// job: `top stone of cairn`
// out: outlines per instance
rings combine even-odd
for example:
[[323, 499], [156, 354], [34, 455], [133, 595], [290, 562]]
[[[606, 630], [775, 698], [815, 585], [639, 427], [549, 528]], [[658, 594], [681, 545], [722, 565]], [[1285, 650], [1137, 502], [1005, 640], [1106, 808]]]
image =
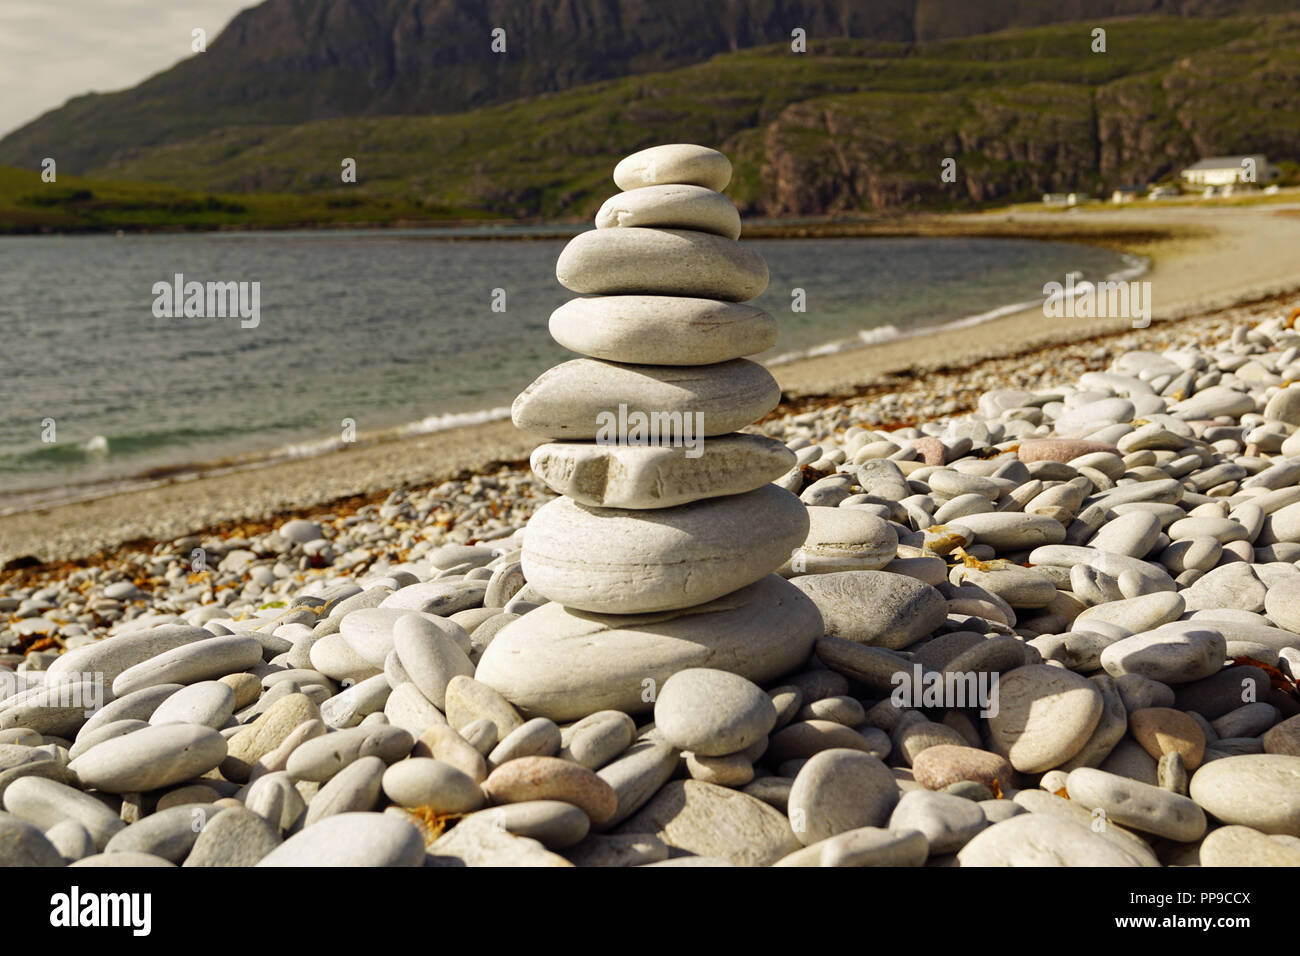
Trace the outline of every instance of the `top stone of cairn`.
[[645, 149], [626, 157], [615, 166], [613, 178], [618, 188], [628, 191], [647, 186], [670, 184], [693, 185], [720, 192], [729, 184], [732, 171], [731, 163], [725, 155], [714, 149], [692, 144], [670, 144]]

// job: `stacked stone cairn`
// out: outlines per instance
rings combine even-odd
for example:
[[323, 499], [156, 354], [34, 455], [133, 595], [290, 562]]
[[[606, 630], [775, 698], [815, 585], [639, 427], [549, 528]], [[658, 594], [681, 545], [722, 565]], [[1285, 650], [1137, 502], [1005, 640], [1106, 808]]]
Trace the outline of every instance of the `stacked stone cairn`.
[[689, 695], [704, 704], [715, 693], [758, 693], [772, 718], [754, 732], [712, 734], [703, 757], [725, 757], [765, 738], [776, 712], [757, 686], [803, 666], [824, 629], [815, 603], [784, 577], [809, 534], [809, 510], [794, 494], [771, 482], [796, 469], [796, 456], [779, 441], [737, 431], [777, 408], [781, 390], [766, 368], [744, 358], [774, 346], [778, 330], [771, 314], [742, 303], [763, 293], [769, 278], [763, 258], [739, 243], [739, 213], [724, 195], [732, 164], [716, 150], [692, 145], [665, 145], [638, 152], [617, 164], [613, 180], [623, 191], [606, 202], [596, 216], [596, 228], [571, 240], [558, 259], [557, 278], [580, 295], [554, 312], [549, 327], [556, 341], [583, 356], [545, 371], [513, 404], [516, 427], [549, 440], [532, 455], [533, 472], [561, 496], [539, 509], [524, 531], [521, 561], [529, 590], [548, 601], [496, 634], [474, 675], [526, 715], [566, 722], [609, 710], [646, 714], [674, 674], [686, 695], [693, 674], [706, 684]]

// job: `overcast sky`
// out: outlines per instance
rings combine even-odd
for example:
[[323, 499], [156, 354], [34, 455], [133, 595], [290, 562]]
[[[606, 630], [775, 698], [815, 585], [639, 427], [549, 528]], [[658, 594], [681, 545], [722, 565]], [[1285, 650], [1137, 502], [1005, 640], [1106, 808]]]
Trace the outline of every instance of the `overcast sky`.
[[256, 5], [259, 0], [0, 0], [0, 136], [76, 96], [88, 92], [106, 92], [131, 86], [190, 55], [193, 28], [203, 27], [210, 43], [239, 10]]

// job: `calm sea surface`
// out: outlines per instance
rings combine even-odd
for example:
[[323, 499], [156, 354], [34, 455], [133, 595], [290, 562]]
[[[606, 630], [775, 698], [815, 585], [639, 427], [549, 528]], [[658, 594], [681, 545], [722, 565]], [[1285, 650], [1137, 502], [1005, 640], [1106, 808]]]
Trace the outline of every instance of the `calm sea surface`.
[[[309, 452], [340, 436], [343, 420], [352, 419], [360, 436], [409, 423], [422, 431], [501, 415], [516, 394], [546, 367], [573, 356], [548, 338], [549, 312], [572, 296], [555, 281], [554, 265], [563, 241], [444, 241], [428, 231], [394, 231], [0, 238], [0, 509], [6, 493], [124, 478], [195, 462]], [[1116, 252], [1069, 244], [1014, 240], [875, 239], [751, 240], [770, 266], [771, 286], [756, 303], [778, 316], [783, 338], [764, 362], [961, 320], [1041, 298], [1043, 284], [1073, 271], [1095, 281], [1133, 264]], [[188, 280], [260, 283], [260, 316], [256, 328], [242, 328], [240, 318], [156, 317], [154, 283], [172, 283], [177, 272]], [[805, 290], [806, 312], [791, 311], [793, 289]]]

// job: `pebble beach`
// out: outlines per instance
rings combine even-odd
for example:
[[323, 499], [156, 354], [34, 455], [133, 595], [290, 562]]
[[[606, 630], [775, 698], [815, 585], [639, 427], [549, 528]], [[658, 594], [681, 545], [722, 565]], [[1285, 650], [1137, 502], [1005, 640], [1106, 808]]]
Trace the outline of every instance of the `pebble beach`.
[[[1081, 328], [1064, 344], [1023, 339], [1019, 348], [820, 390], [794, 387], [809, 369], [771, 370], [745, 359], [775, 342], [776, 319], [746, 304], [767, 284], [766, 264], [746, 247], [725, 190], [731, 165], [714, 150], [674, 145], [627, 157], [613, 174], [620, 191], [559, 258], [557, 278], [580, 297], [555, 312], [550, 334], [580, 357], [541, 373], [460, 467], [453, 448], [439, 482], [389, 469], [373, 486], [341, 481], [311, 502], [271, 479], [273, 500], [251, 513], [169, 517], [169, 534], [67, 535], [0, 577], [0, 864], [35, 866], [1300, 866], [1300, 384], [1300, 295], [1283, 291], [1136, 329]], [[702, 417], [686, 444], [641, 445], [627, 432], [638, 411]]]

